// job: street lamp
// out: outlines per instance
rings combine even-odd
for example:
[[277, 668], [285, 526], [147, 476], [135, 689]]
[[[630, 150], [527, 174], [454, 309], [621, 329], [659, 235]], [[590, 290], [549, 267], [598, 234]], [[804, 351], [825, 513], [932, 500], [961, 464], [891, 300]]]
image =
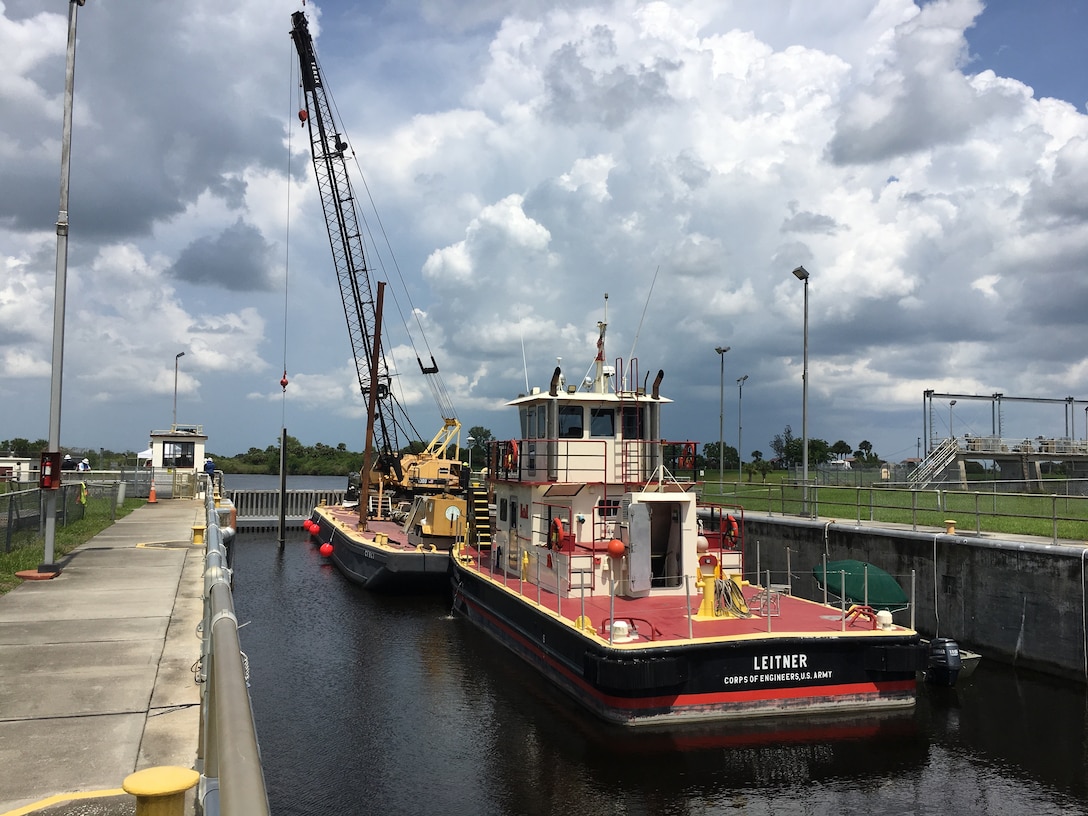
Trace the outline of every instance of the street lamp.
[[[178, 374], [178, 362], [180, 358], [185, 355], [185, 352], [179, 352], [175, 357], [174, 395], [173, 404], [173, 425], [176, 426], [177, 388]], [[174, 427], [170, 430], [175, 430], [175, 427]]]
[[724, 400], [724, 354], [730, 350], [730, 346], [722, 347], [719, 346], [714, 349], [719, 354], [720, 360], [720, 401], [719, 424], [719, 490], [724, 493], [724, 457], [723, 434]]
[[471, 472], [472, 464], [472, 451], [476, 441], [474, 437], [469, 435], [466, 440], [468, 448], [468, 461], [469, 469]]
[[738, 389], [738, 482], [738, 486], [742, 480], [742, 462], [743, 458], [742, 451], [742, 397], [743, 383], [747, 380], [749, 375], [744, 375], [737, 379]]
[[952, 428], [952, 410], [953, 406], [957, 403], [958, 400], [952, 399], [949, 404], [949, 434], [951, 439], [955, 439]]
[[802, 452], [803, 506], [803, 512], [807, 513], [808, 461], [807, 406], [808, 378], [808, 296], [809, 274], [801, 265], [793, 270], [793, 275], [804, 283], [803, 364], [803, 379]]
[[[77, 14], [77, 3], [69, 3], [65, 82], [62, 128], [59, 212], [56, 227], [57, 236], [50, 391], [50, 403], [48, 419], [48, 453], [59, 456], [60, 446], [62, 381], [69, 225], [69, 190], [72, 126], [73, 120]], [[58, 490], [48, 489], [44, 492], [44, 559], [38, 568], [38, 573], [58, 573], [61, 569], [54, 563]]]

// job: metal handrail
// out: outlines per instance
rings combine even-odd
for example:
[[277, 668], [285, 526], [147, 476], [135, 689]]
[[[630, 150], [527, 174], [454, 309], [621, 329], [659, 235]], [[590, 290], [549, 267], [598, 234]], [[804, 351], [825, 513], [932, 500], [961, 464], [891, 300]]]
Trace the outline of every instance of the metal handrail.
[[202, 693], [197, 765], [201, 773], [199, 796], [202, 813], [218, 816], [267, 816], [270, 811], [247, 684], [248, 670], [240, 645], [231, 589], [232, 577], [218, 509], [210, 489], [206, 501], [206, 542], [204, 580], [204, 613], [200, 628], [202, 644], [199, 677]]

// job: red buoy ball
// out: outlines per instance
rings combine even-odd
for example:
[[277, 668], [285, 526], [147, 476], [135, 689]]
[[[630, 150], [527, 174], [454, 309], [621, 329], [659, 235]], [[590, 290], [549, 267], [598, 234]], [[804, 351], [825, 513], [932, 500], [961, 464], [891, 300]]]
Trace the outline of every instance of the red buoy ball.
[[325, 542], [320, 546], [319, 551], [322, 556], [327, 557], [331, 555], [333, 551], [333, 545], [329, 542]]
[[614, 558], [621, 558], [625, 553], [626, 548], [624, 543], [621, 540], [613, 538], [607, 543], [607, 551], [609, 555]]
[[308, 533], [313, 534], [314, 532], [314, 524], [311, 519], [306, 519], [303, 523], [303, 527]]

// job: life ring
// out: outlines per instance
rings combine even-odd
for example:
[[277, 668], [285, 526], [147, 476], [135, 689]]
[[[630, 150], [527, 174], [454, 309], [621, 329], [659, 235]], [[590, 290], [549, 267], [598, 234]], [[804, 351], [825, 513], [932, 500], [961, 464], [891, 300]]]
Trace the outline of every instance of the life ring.
[[553, 518], [549, 528], [548, 539], [548, 548], [554, 550], [558, 551], [561, 547], [564, 540], [565, 533], [562, 520], [558, 516]]
[[726, 517], [726, 537], [731, 543], [735, 543], [739, 534], [739, 527], [736, 517], [729, 513]]
[[517, 469], [518, 463], [518, 446], [516, 441], [510, 439], [505, 446], [503, 460], [503, 466], [505, 470], [509, 471]]
[[693, 468], [695, 463], [695, 458], [696, 448], [695, 443], [689, 442], [684, 444], [683, 448], [678, 461], [678, 466], [682, 469], [686, 469]]

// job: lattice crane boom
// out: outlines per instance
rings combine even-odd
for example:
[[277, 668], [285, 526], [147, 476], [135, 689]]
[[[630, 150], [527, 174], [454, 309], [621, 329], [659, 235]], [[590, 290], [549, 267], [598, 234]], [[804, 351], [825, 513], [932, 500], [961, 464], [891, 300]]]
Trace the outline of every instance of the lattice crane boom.
[[378, 400], [375, 421], [375, 447], [378, 451], [395, 453], [398, 449], [388, 366], [380, 349], [376, 383], [371, 382], [370, 362], [375, 330], [375, 302], [345, 156], [348, 145], [336, 128], [305, 14], [299, 11], [292, 14], [292, 35], [299, 57], [301, 82], [307, 107], [298, 114], [309, 133], [313, 163], [341, 294], [361, 394], [365, 396], [376, 386]]

